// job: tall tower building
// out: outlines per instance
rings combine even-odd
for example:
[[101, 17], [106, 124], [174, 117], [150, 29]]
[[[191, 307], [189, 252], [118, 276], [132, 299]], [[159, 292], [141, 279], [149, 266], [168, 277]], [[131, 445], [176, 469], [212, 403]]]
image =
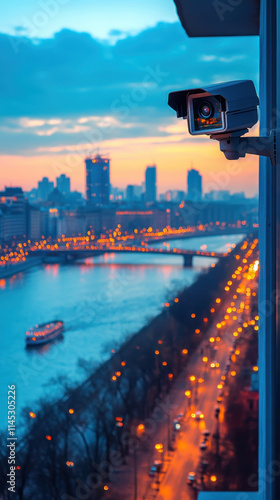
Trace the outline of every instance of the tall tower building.
[[57, 188], [63, 195], [68, 196], [70, 195], [70, 178], [65, 175], [66, 174], [61, 174], [60, 176], [56, 178], [56, 186]]
[[202, 177], [197, 170], [193, 169], [189, 169], [187, 173], [187, 196], [188, 200], [193, 201], [200, 201], [202, 197]]
[[41, 201], [45, 201], [48, 199], [48, 195], [54, 190], [54, 183], [47, 178], [48, 177], [43, 177], [43, 179], [42, 180], [38, 182], [38, 199]]
[[153, 166], [149, 166], [146, 168], [145, 177], [145, 201], [149, 203], [151, 202], [155, 202], [157, 198], [156, 174], [156, 167], [154, 164]]
[[95, 205], [108, 205], [110, 200], [110, 161], [108, 158], [104, 158], [99, 155], [94, 158], [88, 158], [85, 160], [86, 168], [86, 198], [89, 203]]

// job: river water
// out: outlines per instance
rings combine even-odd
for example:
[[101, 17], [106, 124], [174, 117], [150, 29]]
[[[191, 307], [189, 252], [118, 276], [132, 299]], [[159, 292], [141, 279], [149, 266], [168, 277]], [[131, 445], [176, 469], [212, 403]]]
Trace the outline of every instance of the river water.
[[[109, 254], [70, 265], [49, 264], [36, 267], [7, 280], [0, 280], [1, 336], [1, 346], [2, 362], [0, 368], [0, 406], [1, 410], [0, 428], [6, 427], [7, 417], [7, 386], [15, 383], [17, 391], [17, 418], [25, 405], [29, 411], [36, 410], [36, 400], [55, 391], [60, 394], [56, 379], [60, 375], [73, 381], [83, 379], [85, 371], [76, 364], [92, 365], [108, 358], [112, 349], [116, 349], [126, 336], [135, 332], [145, 324], [146, 320], [159, 313], [165, 300], [175, 296], [175, 292], [193, 282], [198, 273], [213, 263], [216, 259], [195, 257], [193, 261], [193, 268], [183, 268], [183, 258], [179, 256], [126, 254]], [[26, 350], [25, 345], [25, 333], [30, 327], [54, 319], [63, 319], [66, 330], [62, 339], [36, 349]], [[224, 251], [229, 244], [234, 244], [242, 240], [242, 235], [220, 236], [174, 240], [167, 243], [171, 247], [198, 250], [205, 244], [210, 251]], [[166, 247], [166, 242], [157, 245]]]

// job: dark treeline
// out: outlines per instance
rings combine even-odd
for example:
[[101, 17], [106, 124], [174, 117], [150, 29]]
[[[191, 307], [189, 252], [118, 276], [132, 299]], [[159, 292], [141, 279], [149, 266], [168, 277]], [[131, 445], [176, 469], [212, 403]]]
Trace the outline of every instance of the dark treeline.
[[[171, 299], [169, 307], [165, 307], [161, 314], [152, 320], [136, 334], [126, 341], [112, 358], [93, 371], [79, 387], [65, 387], [63, 397], [58, 400], [55, 396], [52, 401], [41, 400], [37, 405], [36, 418], [30, 418], [27, 408], [23, 413], [22, 427], [25, 435], [17, 442], [16, 475], [16, 494], [7, 491], [7, 474], [9, 470], [7, 462], [6, 433], [1, 434], [0, 468], [1, 467], [0, 499], [40, 500], [101, 499], [112, 468], [120, 466], [137, 443], [136, 430], [137, 426], [151, 416], [155, 407], [167, 394], [177, 376], [186, 365], [190, 357], [219, 310], [221, 304], [216, 303], [216, 298], [223, 295], [225, 282], [235, 270], [238, 262], [235, 257], [238, 253], [242, 254], [240, 243], [227, 258], [220, 260], [217, 264], [198, 276], [197, 281]], [[187, 349], [188, 355], [181, 352]]]

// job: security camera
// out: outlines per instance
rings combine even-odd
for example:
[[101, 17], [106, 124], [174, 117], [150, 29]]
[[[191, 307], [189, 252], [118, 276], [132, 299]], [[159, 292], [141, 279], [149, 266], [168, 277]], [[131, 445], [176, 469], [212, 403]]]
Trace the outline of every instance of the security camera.
[[170, 93], [168, 102], [169, 106], [175, 110], [178, 118], [182, 117], [188, 120], [188, 125], [190, 134], [195, 135], [205, 134], [210, 135], [226, 133], [230, 133], [238, 131], [246, 131], [258, 122], [258, 113], [257, 108], [259, 101], [254, 84], [251, 80], [242, 80], [213, 85], [205, 87], [174, 92]]
[[259, 101], [254, 84], [251, 80], [240, 80], [198, 88], [173, 92], [169, 94], [168, 105], [177, 112], [177, 117], [187, 119], [190, 135], [199, 135], [206, 134], [211, 138], [219, 141], [221, 150], [225, 155], [227, 159], [235, 160], [248, 154], [270, 157], [272, 165], [276, 163], [275, 149], [274, 144], [279, 142], [280, 150], [280, 130], [272, 130], [268, 137], [241, 137], [258, 122], [258, 109]]

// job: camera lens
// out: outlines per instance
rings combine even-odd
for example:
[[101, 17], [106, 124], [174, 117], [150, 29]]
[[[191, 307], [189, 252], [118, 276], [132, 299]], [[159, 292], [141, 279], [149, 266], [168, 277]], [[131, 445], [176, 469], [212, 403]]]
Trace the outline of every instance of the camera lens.
[[201, 118], [205, 119], [209, 119], [212, 115], [214, 111], [213, 106], [210, 102], [206, 101], [202, 103], [201, 104], [199, 107], [199, 114]]

